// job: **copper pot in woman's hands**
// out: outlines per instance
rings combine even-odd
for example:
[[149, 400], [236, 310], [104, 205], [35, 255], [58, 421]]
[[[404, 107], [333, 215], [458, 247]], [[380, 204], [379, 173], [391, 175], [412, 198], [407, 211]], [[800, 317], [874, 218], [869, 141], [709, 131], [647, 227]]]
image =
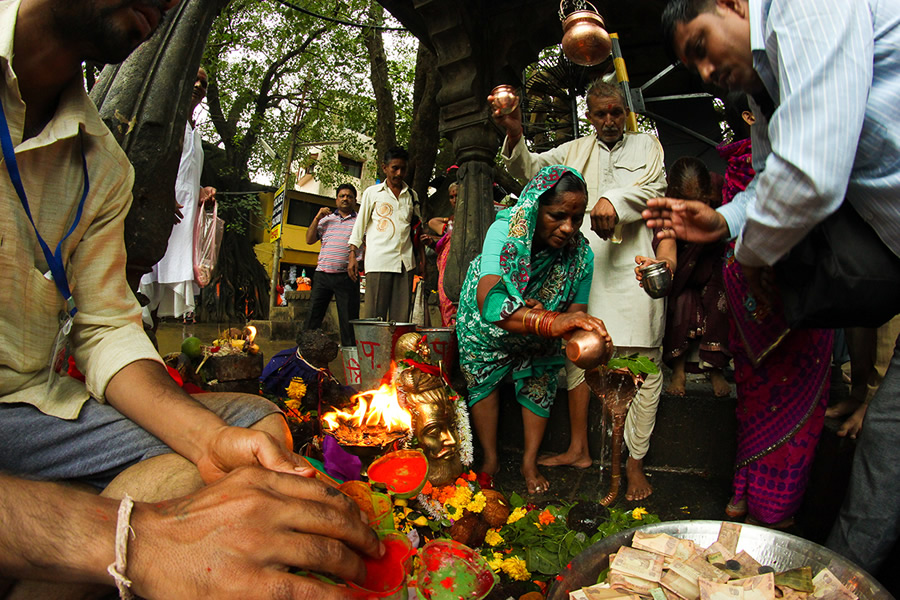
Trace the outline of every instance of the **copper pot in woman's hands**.
[[592, 369], [609, 361], [612, 353], [612, 344], [608, 343], [605, 337], [593, 330], [578, 329], [568, 340], [566, 346], [566, 356], [577, 366], [586, 370]]

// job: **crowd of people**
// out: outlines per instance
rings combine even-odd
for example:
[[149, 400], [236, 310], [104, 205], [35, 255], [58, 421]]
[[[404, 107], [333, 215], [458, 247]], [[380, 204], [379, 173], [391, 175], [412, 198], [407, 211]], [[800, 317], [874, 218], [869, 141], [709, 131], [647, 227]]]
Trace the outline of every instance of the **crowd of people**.
[[[665, 175], [663, 148], [653, 135], [626, 130], [627, 106], [621, 86], [600, 81], [588, 88], [586, 117], [594, 131], [545, 153], [530, 152], [524, 141], [521, 111], [492, 113], [505, 135], [500, 154], [510, 173], [528, 182], [514, 205], [498, 214], [464, 280], [457, 305], [440, 289], [441, 320], [455, 325], [473, 425], [482, 449], [482, 483], [498, 471], [499, 383], [512, 379], [525, 430], [521, 472], [529, 494], [550, 489], [539, 465], [587, 467], [589, 393], [582, 370], [564, 358], [561, 342], [580, 330], [597, 334], [603, 359], [636, 353], [672, 367], [671, 393], [684, 393], [687, 370], [707, 371], [717, 396], [731, 392], [723, 372], [732, 359], [737, 393], [737, 457], [728, 516], [773, 527], [788, 527], [803, 498], [828, 399], [833, 330], [791, 328], [784, 318], [770, 268], [845, 201], [855, 207], [895, 255], [900, 255], [898, 119], [900, 0], [800, 4], [782, 0], [671, 0], [662, 17], [665, 42], [679, 61], [710, 83], [738, 92], [725, 100], [734, 139], [718, 149], [728, 168], [719, 178], [697, 159], [674, 160]], [[0, 136], [3, 148], [0, 289], [9, 296], [0, 306], [0, 452], [0, 593], [12, 598], [79, 597], [108, 593], [110, 585], [150, 598], [241, 597], [340, 596], [339, 590], [318, 580], [287, 575], [289, 567], [360, 581], [365, 557], [379, 557], [385, 549], [351, 501], [320, 483], [292, 448], [290, 433], [279, 409], [261, 397], [235, 394], [189, 395], [171, 381], [141, 325], [141, 309], [125, 280], [124, 220], [131, 202], [133, 169], [83, 89], [83, 61], [120, 62], [151, 35], [178, 0], [133, 5], [83, 0], [47, 5], [46, 0], [1, 0], [0, 5]], [[317, 213], [306, 241], [322, 241], [307, 328], [319, 328], [331, 295], [337, 299], [342, 344], [355, 343], [349, 321], [359, 316], [359, 279], [364, 247], [367, 284], [364, 316], [409, 321], [413, 275], [424, 270], [424, 251], [416, 232], [425, 224], [436, 234], [441, 289], [452, 237], [452, 216], [422, 222], [418, 197], [405, 180], [410, 155], [392, 147], [383, 158], [384, 181], [363, 190], [357, 207], [353, 185], [337, 188], [335, 207]], [[879, 385], [875, 394], [856, 393], [838, 412], [852, 415], [844, 434], [859, 436], [848, 495], [827, 545], [870, 571], [878, 569], [899, 537], [900, 355], [895, 324], [856, 337], [857, 380]], [[647, 376], [625, 420], [627, 500], [644, 500], [653, 490], [643, 470], [663, 382], [661, 373]], [[184, 254], [175, 246], [146, 282], [151, 307], [188, 315], [191, 277], [162, 278], [168, 260]], [[563, 455], [538, 457], [561, 370], [565, 369], [572, 443]], [[654, 299], [642, 291], [634, 267], [662, 261], [674, 276], [669, 299]], [[214, 194], [186, 173], [182, 208], [195, 211]], [[71, 355], [85, 378], [68, 377], [52, 358]], [[186, 124], [185, 150], [197, 148], [193, 123]], [[181, 160], [185, 170], [195, 169], [193, 150]], [[89, 491], [59, 484], [76, 480]], [[454, 200], [461, 186], [447, 188]]]

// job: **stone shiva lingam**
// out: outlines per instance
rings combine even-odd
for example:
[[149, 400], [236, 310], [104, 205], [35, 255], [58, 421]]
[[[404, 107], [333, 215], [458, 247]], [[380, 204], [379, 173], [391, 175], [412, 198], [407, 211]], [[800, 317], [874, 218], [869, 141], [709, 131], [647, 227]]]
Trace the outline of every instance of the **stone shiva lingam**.
[[412, 432], [420, 447], [424, 452], [429, 462], [428, 481], [434, 486], [441, 486], [453, 482], [463, 471], [460, 453], [460, 444], [456, 411], [450, 393], [450, 389], [445, 380], [440, 366], [432, 364], [431, 353], [425, 335], [415, 332], [399, 336], [394, 348], [395, 371], [394, 380], [400, 403], [412, 415]]

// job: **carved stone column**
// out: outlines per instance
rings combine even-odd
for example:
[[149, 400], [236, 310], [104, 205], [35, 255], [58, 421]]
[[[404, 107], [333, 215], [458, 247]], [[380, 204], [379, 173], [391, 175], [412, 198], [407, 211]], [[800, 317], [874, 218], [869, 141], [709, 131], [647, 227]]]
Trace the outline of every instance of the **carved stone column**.
[[134, 201], [126, 221], [126, 249], [128, 253], [128, 281], [135, 290], [140, 277], [164, 256], [168, 239], [175, 221], [174, 185], [177, 173], [191, 93], [212, 22], [229, 0], [183, 0], [153, 37], [119, 65], [107, 65], [90, 95], [103, 119], [127, 154], [135, 169]]

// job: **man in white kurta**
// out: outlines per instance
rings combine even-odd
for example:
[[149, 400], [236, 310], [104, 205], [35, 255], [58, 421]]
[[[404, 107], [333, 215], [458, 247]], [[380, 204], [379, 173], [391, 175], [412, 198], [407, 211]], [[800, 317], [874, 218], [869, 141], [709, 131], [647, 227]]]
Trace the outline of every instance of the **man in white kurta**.
[[[661, 365], [661, 347], [665, 324], [665, 300], [650, 298], [641, 288], [634, 276], [635, 256], [654, 256], [652, 245], [653, 232], [644, 226], [641, 214], [647, 200], [664, 193], [666, 187], [662, 147], [655, 137], [645, 133], [625, 132], [626, 104], [618, 86], [597, 81], [588, 92], [588, 117], [597, 132], [540, 154], [529, 152], [522, 137], [521, 115], [519, 111], [503, 116], [495, 112], [495, 120], [508, 131], [501, 154], [512, 176], [528, 179], [545, 165], [563, 164], [583, 173], [588, 189], [587, 217], [581, 230], [591, 245], [596, 260], [587, 312], [604, 320], [620, 356], [638, 353]], [[662, 384], [662, 374], [649, 375], [630, 409], [626, 420], [625, 439], [629, 449], [627, 499], [640, 500], [653, 491], [643, 472], [643, 458], [648, 450]], [[587, 411], [589, 396], [582, 371], [569, 362], [567, 372], [573, 441], [565, 454], [543, 460], [541, 464], [585, 467], [591, 464], [587, 442]]]
[[[215, 192], [214, 188], [200, 188], [200, 181], [204, 157], [199, 130], [190, 118], [186, 123], [181, 158], [175, 185], [175, 195], [182, 219], [173, 226], [167, 245], [166, 254], [141, 280], [139, 289], [150, 301], [143, 311], [143, 320], [147, 325], [155, 327], [152, 312], [158, 317], [169, 317], [184, 318], [185, 323], [194, 322], [195, 295], [199, 293], [199, 288], [195, 280], [193, 261], [194, 227], [197, 213], [203, 203], [212, 197]], [[191, 115], [206, 94], [207, 76], [205, 70], [200, 68], [192, 94]]]

